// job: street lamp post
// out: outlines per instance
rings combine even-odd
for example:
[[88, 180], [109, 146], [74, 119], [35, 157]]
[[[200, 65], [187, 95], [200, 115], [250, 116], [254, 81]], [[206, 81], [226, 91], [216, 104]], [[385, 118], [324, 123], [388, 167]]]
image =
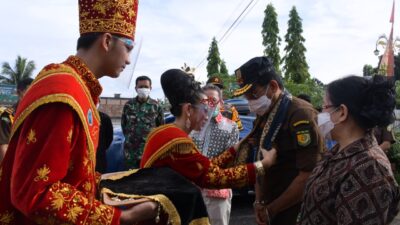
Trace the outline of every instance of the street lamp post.
[[[374, 51], [374, 54], [379, 57], [380, 51], [378, 48], [379, 46], [384, 52], [388, 46], [389, 42], [389, 40], [385, 34], [383, 34], [379, 36], [376, 42], [376, 47]], [[396, 37], [392, 44], [394, 53], [396, 54], [399, 53], [400, 49], [400, 38], [398, 37]]]

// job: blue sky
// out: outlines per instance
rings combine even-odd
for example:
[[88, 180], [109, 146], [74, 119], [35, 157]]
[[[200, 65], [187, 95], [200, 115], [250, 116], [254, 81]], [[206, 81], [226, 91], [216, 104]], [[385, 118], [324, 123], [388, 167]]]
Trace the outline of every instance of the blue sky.
[[[378, 36], [384, 33], [388, 34], [390, 29], [389, 19], [393, 0], [290, 0], [280, 1], [254, 0], [258, 2], [226, 40], [219, 44], [221, 56], [226, 62], [230, 73], [252, 57], [262, 55], [263, 51], [261, 29], [266, 5], [272, 2], [276, 8], [282, 41], [286, 33], [289, 10], [295, 5], [303, 22], [307, 61], [310, 67], [310, 75], [326, 83], [349, 74], [362, 74], [362, 68], [364, 64], [376, 65], [378, 60], [373, 53]], [[115, 93], [121, 93], [123, 97], [132, 97], [136, 95], [133, 84], [129, 84], [129, 77], [133, 75], [133, 80], [140, 75], [149, 75], [153, 81], [153, 90], [150, 96], [161, 99], [163, 95], [158, 77], [167, 69], [180, 67], [185, 63], [191, 66], [197, 66], [206, 56], [212, 37], [220, 38], [227, 28], [251, 0], [140, 0], [136, 34], [137, 42], [143, 43], [134, 72], [133, 65], [127, 67], [118, 79], [104, 78], [100, 79], [104, 89], [102, 96], [111, 96]], [[78, 4], [76, 0], [19, 0], [7, 1], [3, 0], [0, 9], [0, 21], [3, 21], [3, 32], [0, 38], [0, 62], [13, 62], [18, 54], [36, 62], [37, 67], [35, 74], [46, 64], [63, 61], [66, 57], [75, 53], [76, 41], [79, 35]], [[206, 81], [206, 62], [196, 69], [196, 78], [202, 81]], [[400, 10], [396, 8], [395, 21], [400, 21]], [[132, 54], [133, 61], [139, 55], [137, 47]], [[395, 36], [400, 32], [398, 22], [395, 25]], [[286, 44], [283, 40], [281, 46], [281, 57]]]

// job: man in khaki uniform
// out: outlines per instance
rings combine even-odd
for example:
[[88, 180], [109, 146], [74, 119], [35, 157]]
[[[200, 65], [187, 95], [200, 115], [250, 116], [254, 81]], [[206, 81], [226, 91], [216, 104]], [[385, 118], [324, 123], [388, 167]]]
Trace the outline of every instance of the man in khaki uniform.
[[258, 224], [289, 225], [295, 224], [300, 208], [302, 197], [307, 179], [320, 157], [323, 150], [323, 141], [318, 132], [317, 121], [317, 112], [308, 102], [292, 96], [284, 90], [281, 78], [274, 70], [272, 65], [267, 57], [257, 57], [250, 60], [234, 72], [236, 76], [240, 89], [236, 90], [234, 96], [244, 95], [249, 102], [249, 110], [257, 114], [253, 129], [241, 144], [238, 154], [238, 163], [248, 160], [253, 160], [258, 157], [258, 149], [262, 147], [268, 149], [275, 147], [278, 153], [277, 163], [269, 169], [263, 177], [258, 177], [255, 188], [256, 192], [256, 198], [254, 204], [255, 211]]

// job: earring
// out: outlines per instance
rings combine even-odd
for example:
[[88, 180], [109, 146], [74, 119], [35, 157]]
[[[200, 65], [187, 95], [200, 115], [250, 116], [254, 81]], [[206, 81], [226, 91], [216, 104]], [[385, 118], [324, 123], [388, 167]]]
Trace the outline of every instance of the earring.
[[189, 130], [191, 126], [190, 115], [191, 114], [188, 114], [188, 118], [186, 119], [185, 124], [186, 129], [188, 129]]

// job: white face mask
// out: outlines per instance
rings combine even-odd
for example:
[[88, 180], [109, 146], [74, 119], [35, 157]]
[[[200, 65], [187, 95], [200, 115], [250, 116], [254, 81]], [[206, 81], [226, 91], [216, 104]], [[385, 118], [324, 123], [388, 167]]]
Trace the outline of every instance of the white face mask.
[[270, 106], [271, 104], [271, 99], [270, 99], [265, 95], [264, 95], [259, 98], [254, 100], [248, 100], [248, 103], [250, 111], [255, 113], [260, 116], [264, 115]]
[[331, 131], [334, 127], [334, 123], [331, 120], [330, 113], [328, 112], [321, 112], [323, 113], [319, 113], [317, 117], [318, 121], [318, 125], [319, 129], [320, 132], [323, 137], [329, 140], [332, 140], [331, 135]]
[[136, 91], [140, 99], [141, 98], [146, 98], [148, 97], [150, 93], [150, 89], [148, 88], [138, 88]]

